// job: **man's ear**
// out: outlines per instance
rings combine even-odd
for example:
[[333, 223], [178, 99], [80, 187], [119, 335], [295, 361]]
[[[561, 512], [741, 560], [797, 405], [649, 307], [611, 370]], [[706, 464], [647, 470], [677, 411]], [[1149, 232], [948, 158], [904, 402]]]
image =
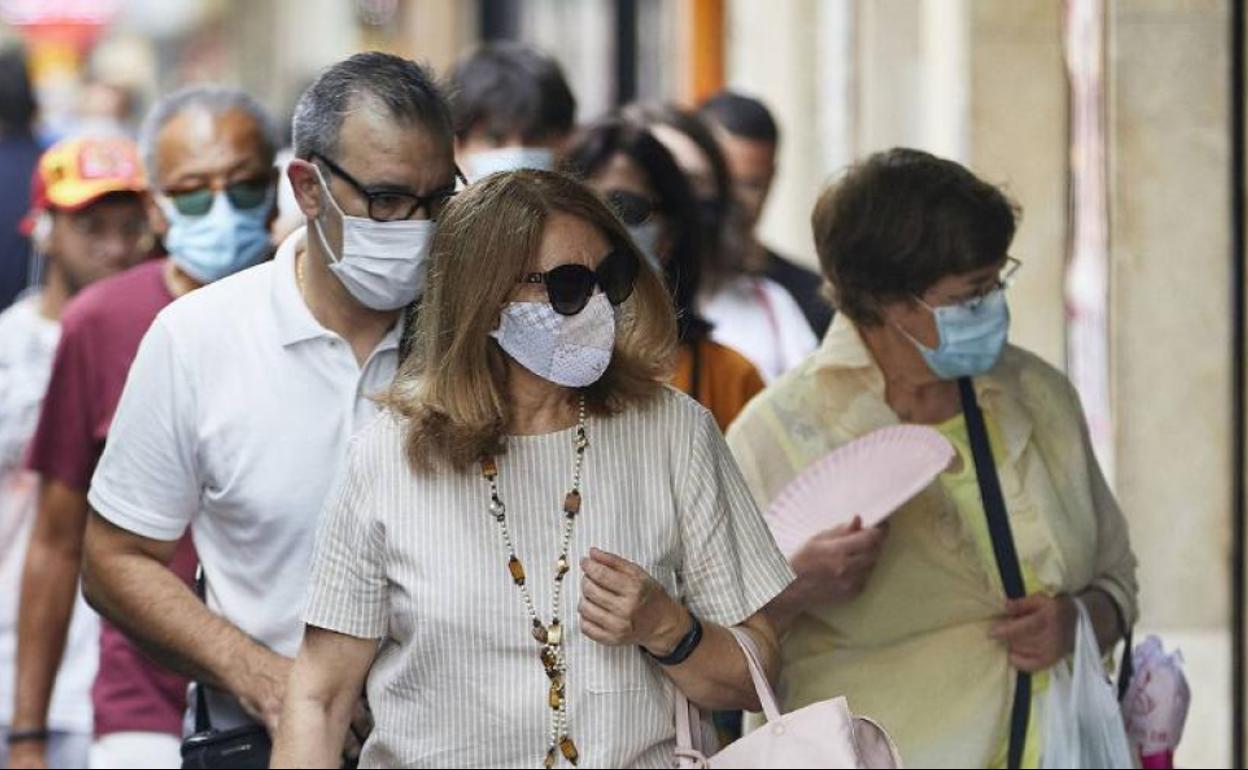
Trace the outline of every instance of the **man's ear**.
[[154, 234], [163, 238], [167, 234], [170, 224], [160, 207], [156, 202], [155, 197], [150, 193], [144, 193], [142, 198], [150, 229]]
[[301, 211], [310, 219], [315, 219], [321, 214], [324, 203], [324, 191], [319, 179], [318, 169], [311, 163], [305, 160], [297, 158], [292, 158], [287, 166], [286, 173], [289, 180], [297, 203]]

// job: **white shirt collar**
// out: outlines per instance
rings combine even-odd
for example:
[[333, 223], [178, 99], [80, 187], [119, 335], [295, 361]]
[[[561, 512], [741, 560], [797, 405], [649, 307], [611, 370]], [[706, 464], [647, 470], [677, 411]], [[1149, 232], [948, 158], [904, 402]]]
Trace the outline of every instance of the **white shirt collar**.
[[[272, 297], [275, 313], [279, 340], [284, 347], [311, 339], [323, 337], [337, 338], [336, 334], [322, 326], [311, 313], [300, 291], [297, 280], [295, 259], [297, 255], [306, 248], [306, 227], [300, 227], [287, 236], [276, 251], [272, 275]], [[397, 349], [402, 331], [402, 317], [381, 340], [374, 353]]]

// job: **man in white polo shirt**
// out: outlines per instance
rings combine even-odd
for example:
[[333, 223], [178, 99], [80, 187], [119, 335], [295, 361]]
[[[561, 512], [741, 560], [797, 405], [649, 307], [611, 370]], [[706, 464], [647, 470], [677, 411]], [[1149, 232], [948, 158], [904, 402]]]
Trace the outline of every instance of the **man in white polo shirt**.
[[[423, 289], [424, 263], [437, 214], [457, 188], [449, 107], [427, 72], [413, 62], [385, 54], [367, 52], [333, 65], [301, 96], [293, 119], [294, 157], [287, 172], [308, 225], [285, 239], [274, 260], [197, 291], [163, 310], [140, 346], [88, 496], [93, 511], [84, 548], [84, 590], [89, 601], [161, 661], [206, 683], [212, 726], [223, 730], [255, 720], [272, 730], [279, 715], [289, 666], [300, 640], [299, 610], [318, 514], [344, 456], [348, 441], [379, 409], [372, 400], [388, 386], [395, 372], [404, 310]], [[206, 577], [207, 609], [166, 567], [178, 538], [189, 525]]]

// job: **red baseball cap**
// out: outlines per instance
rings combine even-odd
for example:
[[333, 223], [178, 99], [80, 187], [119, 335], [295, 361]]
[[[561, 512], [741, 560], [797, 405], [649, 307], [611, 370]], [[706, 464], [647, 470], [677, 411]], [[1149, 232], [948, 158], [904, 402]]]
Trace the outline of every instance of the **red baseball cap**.
[[105, 195], [118, 192], [143, 192], [146, 186], [136, 145], [131, 140], [121, 137], [89, 137], [64, 140], [47, 149], [39, 159], [31, 182], [31, 209], [21, 224], [21, 232], [29, 235], [39, 214], [49, 210], [78, 211]]

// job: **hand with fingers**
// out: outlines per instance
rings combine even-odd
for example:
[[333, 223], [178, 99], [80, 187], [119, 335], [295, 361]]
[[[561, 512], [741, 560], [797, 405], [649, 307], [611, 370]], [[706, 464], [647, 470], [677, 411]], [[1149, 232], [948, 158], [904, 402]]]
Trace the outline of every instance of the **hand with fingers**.
[[797, 577], [807, 606], [838, 603], [854, 598], [861, 593], [877, 562], [885, 540], [887, 525], [865, 528], [860, 517], [855, 517], [851, 522], [826, 530], [812, 538], [790, 560]]
[[266, 726], [271, 736], [278, 735], [278, 726], [284, 703], [286, 687], [294, 661], [269, 650], [261, 648], [241, 658], [241, 663], [227, 684], [246, 713]]
[[345, 739], [342, 756], [343, 762], [343, 767], [356, 767], [365, 742], [373, 729], [374, 723], [373, 716], [369, 707], [366, 696], [361, 696], [356, 703]]
[[582, 631], [589, 638], [604, 645], [615, 646], [637, 644], [659, 657], [669, 654], [687, 632], [692, 622], [688, 611], [669, 595], [664, 587], [639, 566], [621, 557], [592, 547], [589, 556], [582, 560], [581, 600], [578, 608]]
[[1021, 671], [1034, 673], [1048, 669], [1074, 651], [1077, 612], [1072, 599], [1064, 594], [1054, 597], [1039, 594], [1017, 599], [1008, 600], [1006, 604], [1006, 617], [996, 622], [990, 630], [989, 636], [1007, 644], [1010, 664]]

